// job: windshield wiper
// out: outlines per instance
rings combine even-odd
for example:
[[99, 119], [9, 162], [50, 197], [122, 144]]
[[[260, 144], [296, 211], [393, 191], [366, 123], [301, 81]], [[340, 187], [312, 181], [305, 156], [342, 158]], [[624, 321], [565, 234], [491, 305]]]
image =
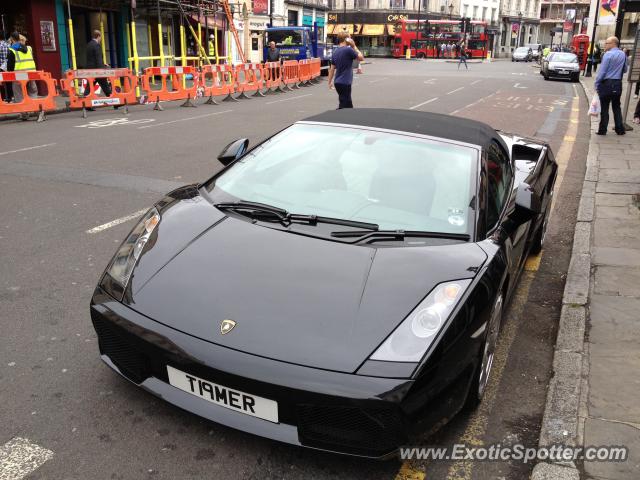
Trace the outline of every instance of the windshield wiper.
[[416, 231], [394, 230], [377, 230], [372, 232], [362, 231], [337, 231], [330, 233], [333, 238], [356, 238], [351, 243], [357, 243], [366, 240], [403, 240], [407, 237], [422, 237], [450, 239], [465, 241], [469, 241], [471, 235], [463, 234], [440, 232]]
[[369, 230], [376, 230], [380, 227], [376, 224], [345, 219], [303, 214], [291, 214], [286, 210], [281, 208], [258, 202], [246, 201], [239, 201], [235, 202], [226, 202], [214, 204], [216, 207], [222, 210], [232, 210], [240, 213], [247, 212], [251, 214], [251, 218], [255, 218], [260, 216], [260, 214], [266, 214], [276, 218], [281, 223], [288, 226], [293, 223], [297, 223], [306, 224], [314, 226], [320, 223], [340, 225]]
[[305, 223], [311, 225], [315, 225], [318, 223], [333, 224], [338, 225], [349, 226], [369, 230], [373, 230], [375, 231], [379, 229], [379, 225], [372, 223], [337, 218], [312, 215], [298, 214], [289, 214], [287, 218], [292, 223]]
[[214, 206], [222, 210], [231, 210], [239, 212], [247, 212], [251, 213], [251, 217], [255, 219], [254, 214], [258, 213], [267, 214], [272, 216], [282, 223], [288, 222], [289, 213], [284, 209], [259, 202], [241, 201], [235, 202], [224, 202], [215, 204]]

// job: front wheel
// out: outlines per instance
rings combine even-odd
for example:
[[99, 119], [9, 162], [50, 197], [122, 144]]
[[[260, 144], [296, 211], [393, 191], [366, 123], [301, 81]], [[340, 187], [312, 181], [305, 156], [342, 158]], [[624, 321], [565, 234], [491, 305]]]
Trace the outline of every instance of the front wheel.
[[466, 407], [469, 409], [474, 409], [480, 404], [486, 392], [489, 381], [494, 359], [497, 342], [501, 324], [503, 309], [503, 295], [500, 291], [495, 300], [487, 326], [487, 330], [484, 344], [481, 351], [480, 362], [476, 370], [466, 401]]

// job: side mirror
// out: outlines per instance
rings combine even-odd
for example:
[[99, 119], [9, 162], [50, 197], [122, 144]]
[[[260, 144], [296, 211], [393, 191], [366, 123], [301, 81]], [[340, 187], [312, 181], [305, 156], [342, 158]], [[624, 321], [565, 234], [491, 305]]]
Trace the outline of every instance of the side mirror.
[[527, 183], [521, 183], [517, 188], [516, 192], [515, 207], [509, 218], [519, 226], [535, 218], [541, 211], [541, 202], [540, 198]]
[[217, 158], [225, 167], [230, 164], [234, 161], [239, 158], [247, 151], [249, 144], [249, 140], [245, 138], [241, 138], [232, 142], [225, 147], [223, 149]]

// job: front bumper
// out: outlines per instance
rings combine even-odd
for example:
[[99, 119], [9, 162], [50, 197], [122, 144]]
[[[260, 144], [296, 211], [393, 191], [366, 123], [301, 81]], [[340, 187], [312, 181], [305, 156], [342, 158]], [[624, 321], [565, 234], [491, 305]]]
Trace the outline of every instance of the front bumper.
[[[383, 378], [334, 372], [287, 363], [244, 353], [205, 341], [155, 321], [116, 301], [98, 288], [91, 302], [91, 317], [98, 336], [101, 356], [106, 364], [124, 377], [148, 391], [181, 408], [218, 423], [253, 434], [291, 444], [340, 453], [375, 458], [386, 458], [394, 455], [400, 445], [405, 444], [419, 417], [421, 431], [455, 414], [465, 394], [471, 371], [450, 384], [435, 375], [427, 381]], [[213, 404], [168, 384], [167, 365], [225, 386], [278, 402], [278, 424]]]
[[579, 76], [580, 72], [578, 71], [570, 71], [572, 70], [564, 71], [552, 70], [548, 70], [547, 74], [548, 74], [549, 77], [554, 78], [562, 78], [569, 79], [574, 77]]

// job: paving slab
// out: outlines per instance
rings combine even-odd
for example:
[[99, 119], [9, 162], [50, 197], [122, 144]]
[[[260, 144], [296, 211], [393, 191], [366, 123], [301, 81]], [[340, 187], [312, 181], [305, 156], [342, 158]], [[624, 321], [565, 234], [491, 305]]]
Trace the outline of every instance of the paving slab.
[[598, 175], [599, 181], [604, 182], [631, 183], [637, 184], [640, 183], [640, 171], [630, 170], [627, 168], [622, 169], [616, 168], [605, 168], [601, 167]]
[[608, 193], [631, 194], [636, 194], [640, 193], [640, 186], [636, 184], [631, 183], [627, 183], [611, 182], [598, 181], [596, 192], [601, 193]]
[[[621, 267], [601, 265], [595, 268], [595, 279], [593, 292], [596, 294], [618, 296], [640, 297], [640, 267], [621, 266]], [[640, 323], [640, 316], [638, 316]]]
[[640, 219], [640, 210], [635, 207], [630, 205], [624, 206], [597, 206], [595, 216], [596, 218], [623, 219]]
[[620, 446], [626, 446], [629, 450], [629, 458], [623, 462], [584, 462], [584, 470], [587, 475], [609, 479], [622, 480], [638, 480], [638, 472], [640, 472], [640, 430], [632, 426], [598, 419], [588, 418], [585, 423], [585, 446], [615, 445]]
[[598, 247], [592, 247], [592, 263], [595, 265], [606, 265], [619, 266], [640, 267], [640, 249], [626, 248]]
[[610, 156], [608, 155], [606, 156], [600, 156], [599, 159], [600, 167], [610, 169], [629, 169], [629, 164], [627, 159], [625, 155], [614, 155]]
[[607, 247], [640, 248], [640, 220], [612, 218], [597, 218], [594, 222], [594, 245], [598, 247]]
[[630, 195], [620, 194], [596, 193], [596, 206], [623, 206], [630, 205], [632, 200], [632, 196]]

